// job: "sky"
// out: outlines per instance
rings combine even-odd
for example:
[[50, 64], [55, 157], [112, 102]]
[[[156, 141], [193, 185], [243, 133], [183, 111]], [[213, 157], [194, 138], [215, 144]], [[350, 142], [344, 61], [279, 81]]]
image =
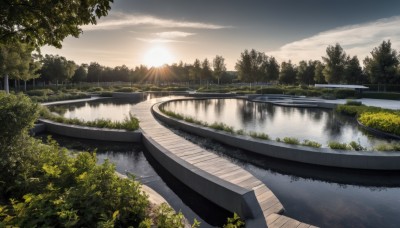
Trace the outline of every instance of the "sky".
[[217, 54], [224, 57], [228, 70], [234, 70], [235, 64], [244, 50], [254, 49], [276, 58], [279, 62], [291, 60], [296, 64], [302, 60], [319, 60], [326, 55], [326, 48], [330, 45], [340, 44], [348, 55], [357, 55], [361, 62], [371, 51], [385, 40], [391, 40], [393, 48], [400, 51], [400, 0], [375, 1], [367, 0], [239, 0], [232, 1], [222, 0], [204, 0], [200, 1], [184, 0], [114, 0], [109, 15], [98, 20], [97, 25], [82, 25], [83, 32], [79, 38], [69, 37], [64, 40], [62, 50], [47, 46], [42, 48], [42, 54], [58, 54], [76, 62], [77, 64], [94, 62], [111, 67], [125, 65], [132, 68], [141, 64], [155, 66], [180, 62], [193, 63], [196, 58], [203, 60], [207, 58], [211, 61]]

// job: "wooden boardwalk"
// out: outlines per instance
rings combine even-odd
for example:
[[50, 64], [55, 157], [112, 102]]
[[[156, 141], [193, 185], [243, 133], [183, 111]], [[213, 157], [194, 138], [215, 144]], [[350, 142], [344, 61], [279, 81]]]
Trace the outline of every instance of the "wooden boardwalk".
[[312, 227], [311, 225], [303, 223], [283, 215], [280, 215], [284, 208], [280, 202], [270, 189], [265, 186], [262, 182], [247, 171], [226, 159], [204, 149], [196, 145], [177, 135], [167, 128], [162, 125], [155, 119], [151, 113], [151, 107], [155, 100], [147, 101], [137, 104], [132, 112], [140, 121], [140, 127], [142, 132], [146, 134], [146, 137], [150, 137], [166, 150], [167, 150], [195, 167], [223, 180], [246, 189], [253, 190], [257, 200], [262, 210], [264, 218], [268, 227], [296, 227], [301, 228]]

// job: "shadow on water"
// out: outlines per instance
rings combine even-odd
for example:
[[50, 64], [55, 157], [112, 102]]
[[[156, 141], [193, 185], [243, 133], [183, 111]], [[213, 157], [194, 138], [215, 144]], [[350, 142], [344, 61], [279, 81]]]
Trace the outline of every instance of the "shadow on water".
[[[177, 211], [181, 211], [191, 223], [195, 218], [201, 222], [201, 227], [222, 227], [228, 217], [232, 217], [231, 213], [209, 201], [189, 188], [174, 177], [155, 160], [145, 149], [142, 144], [112, 142], [78, 139], [56, 135], [51, 135], [53, 139], [57, 141], [59, 145], [75, 151], [92, 151], [96, 150], [98, 161], [103, 162], [106, 158], [116, 165], [116, 170], [123, 174], [129, 173], [134, 175], [136, 179], [152, 188], [166, 199], [169, 204]], [[46, 133], [36, 136], [45, 141], [48, 135]]]
[[196, 136], [174, 129], [174, 132], [206, 149], [226, 158], [250, 172], [274, 192], [285, 208], [285, 215], [316, 226], [325, 227], [398, 227], [400, 210], [400, 172], [377, 172], [373, 171], [330, 168], [285, 161], [256, 155], [246, 151], [230, 147], [206, 138]]

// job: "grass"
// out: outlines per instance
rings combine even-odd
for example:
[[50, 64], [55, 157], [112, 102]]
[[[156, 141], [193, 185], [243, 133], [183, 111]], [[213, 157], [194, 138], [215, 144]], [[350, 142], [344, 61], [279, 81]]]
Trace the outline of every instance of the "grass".
[[400, 113], [389, 112], [385, 112], [383, 111], [381, 112], [367, 112], [361, 113], [358, 119], [363, 125], [391, 134], [395, 135], [400, 136]]
[[297, 138], [291, 137], [284, 137], [282, 141], [287, 144], [298, 145], [300, 144], [300, 142]]
[[332, 149], [343, 150], [350, 150], [351, 148], [345, 143], [340, 143], [336, 141], [331, 141], [328, 143], [328, 147]]
[[208, 126], [211, 128], [217, 130], [225, 131], [231, 133], [235, 133], [234, 128], [225, 124], [225, 123], [218, 122], [214, 122], [214, 123]]
[[268, 140], [270, 139], [269, 135], [264, 133], [250, 132], [249, 135], [250, 136], [253, 138], [263, 139], [264, 140]]
[[304, 140], [301, 144], [302, 146], [306, 146], [310, 147], [319, 148], [322, 146], [320, 143], [313, 141], [308, 140]]
[[395, 143], [391, 144], [385, 143], [387, 144], [380, 144], [375, 146], [374, 149], [378, 151], [400, 151], [400, 145], [399, 143], [393, 144]]
[[132, 131], [137, 130], [139, 127], [139, 120], [131, 114], [122, 121], [114, 121], [107, 119], [97, 119], [93, 121], [85, 121], [75, 118], [72, 119], [63, 117], [52, 113], [50, 111], [47, 107], [42, 106], [41, 110], [40, 111], [40, 115], [41, 117], [55, 122], [74, 125], [93, 127], [103, 128], [118, 129], [122, 129]]

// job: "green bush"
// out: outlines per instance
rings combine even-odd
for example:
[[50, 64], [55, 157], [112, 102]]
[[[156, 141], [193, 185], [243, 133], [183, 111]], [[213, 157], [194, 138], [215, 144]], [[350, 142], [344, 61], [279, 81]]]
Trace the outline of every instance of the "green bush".
[[227, 224], [224, 225], [223, 228], [243, 228], [245, 227], [245, 223], [235, 212], [232, 218], [228, 218], [227, 220]]
[[88, 92], [99, 92], [103, 91], [103, 88], [101, 87], [92, 87], [85, 90]]
[[280, 88], [272, 87], [266, 87], [268, 88], [264, 88], [256, 90], [256, 93], [259, 94], [283, 94], [284, 92], [284, 90]]
[[374, 149], [378, 151], [400, 151], [400, 145], [399, 143], [395, 144], [397, 143], [394, 143], [390, 144], [380, 144], [375, 146]]
[[234, 133], [235, 132], [233, 127], [229, 126], [224, 123], [214, 122], [213, 124], [209, 125], [209, 127], [214, 129], [217, 130], [225, 131], [230, 133]]
[[331, 141], [328, 143], [328, 147], [332, 149], [345, 150], [350, 150], [350, 147], [345, 143], [340, 143], [335, 141]]
[[53, 92], [53, 91], [49, 89], [38, 89], [34, 90], [30, 90], [26, 92], [27, 95], [32, 96], [46, 96], [54, 93]]
[[400, 115], [399, 113], [387, 112], [375, 112], [377, 113], [369, 112], [365, 112], [361, 114], [360, 115], [358, 119], [363, 125], [380, 130], [387, 133], [394, 134], [400, 136]]
[[366, 148], [362, 147], [360, 143], [359, 142], [351, 141], [349, 144], [349, 145], [353, 150], [358, 151], [366, 150]]
[[361, 106], [362, 104], [362, 102], [360, 101], [351, 100], [347, 100], [346, 103], [346, 105], [357, 106]]
[[298, 139], [297, 138], [289, 137], [284, 137], [283, 140], [284, 143], [295, 145], [299, 145], [300, 143]]
[[336, 98], [341, 99], [350, 98], [354, 98], [358, 95], [356, 95], [356, 91], [355, 90], [345, 89], [336, 89], [335, 91], [334, 89], [334, 93], [336, 97]]
[[249, 134], [251, 137], [265, 140], [269, 140], [270, 139], [268, 134], [263, 133], [251, 132]]
[[103, 91], [99, 93], [99, 96], [102, 97], [113, 97], [113, 92], [109, 91]]
[[306, 146], [317, 148], [320, 148], [322, 145], [320, 143], [313, 141], [308, 140], [304, 140], [301, 144], [301, 145]]
[[74, 94], [76, 95], [68, 94], [59, 93], [54, 95], [48, 96], [39, 97], [37, 96], [33, 96], [31, 97], [32, 101], [41, 102], [51, 102], [63, 100], [70, 100], [77, 99], [90, 98], [90, 95], [88, 95], [84, 93]]
[[113, 90], [116, 92], [134, 92], [138, 89], [137, 88], [125, 87], [117, 89]]

